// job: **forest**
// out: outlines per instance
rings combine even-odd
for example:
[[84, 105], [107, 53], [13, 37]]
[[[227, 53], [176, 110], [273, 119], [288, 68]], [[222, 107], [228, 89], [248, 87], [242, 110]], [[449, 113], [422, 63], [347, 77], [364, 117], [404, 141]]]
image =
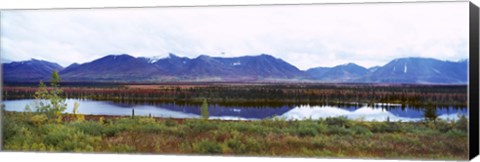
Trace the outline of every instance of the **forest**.
[[[250, 83], [195, 83], [173, 84], [124, 84], [100, 85], [77, 83], [61, 87], [65, 97], [70, 98], [98, 100], [105, 100], [127, 102], [182, 102], [199, 105], [204, 98], [208, 98], [209, 103], [224, 105], [271, 105], [306, 104], [315, 105], [366, 104], [384, 103], [401, 104], [402, 106], [419, 107], [426, 107], [430, 106], [439, 107], [447, 106], [458, 107], [467, 107], [467, 85], [414, 85], [364, 84], [359, 84], [297, 83], [278, 83], [274, 84]], [[38, 87], [25, 85], [8, 85], [3, 87], [2, 96], [4, 100], [33, 98], [33, 96]]]

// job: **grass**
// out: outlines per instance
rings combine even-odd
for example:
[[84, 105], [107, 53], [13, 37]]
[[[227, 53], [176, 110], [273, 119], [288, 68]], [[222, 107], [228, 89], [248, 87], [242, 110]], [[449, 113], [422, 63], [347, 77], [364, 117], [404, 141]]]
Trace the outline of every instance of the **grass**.
[[348, 120], [342, 117], [319, 120], [287, 121], [278, 118], [255, 121], [231, 121], [192, 119], [174, 119], [141, 117], [85, 116], [85, 121], [77, 121], [73, 116], [65, 114], [62, 121], [57, 123], [45, 119], [37, 114], [13, 112], [4, 112], [3, 121], [3, 149], [11, 151], [71, 152], [139, 153], [182, 154], [248, 155], [255, 156], [296, 156], [319, 157], [387, 158], [404, 159], [443, 159], [466, 160], [468, 151], [466, 126], [468, 122], [465, 117], [457, 121], [445, 121], [441, 120], [420, 122], [371, 122]]

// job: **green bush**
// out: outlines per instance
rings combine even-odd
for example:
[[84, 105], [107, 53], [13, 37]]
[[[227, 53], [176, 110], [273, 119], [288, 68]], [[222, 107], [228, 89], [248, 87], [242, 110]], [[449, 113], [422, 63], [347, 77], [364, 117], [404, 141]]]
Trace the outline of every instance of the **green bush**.
[[348, 118], [344, 116], [339, 116], [341, 117], [330, 117], [326, 118], [324, 122], [329, 126], [346, 127], [348, 128], [350, 125], [350, 120], [346, 119]]
[[205, 120], [198, 121], [193, 121], [187, 120], [186, 122], [186, 126], [189, 127], [192, 132], [206, 132], [214, 129], [217, 128], [217, 125], [212, 122], [205, 121]]
[[246, 153], [244, 152], [248, 151], [246, 147], [240, 140], [236, 138], [234, 138], [226, 140], [226, 144], [230, 150], [231, 150], [235, 153]]
[[59, 146], [60, 147], [62, 151], [66, 151], [85, 152], [92, 152], [94, 151], [94, 147], [101, 141], [101, 137], [90, 136], [82, 132], [76, 131], [66, 140], [62, 142]]
[[263, 135], [269, 134], [267, 133], [271, 131], [271, 128], [258, 124], [256, 124], [252, 122], [252, 123], [247, 124], [243, 123], [231, 123], [230, 126], [231, 128], [240, 132], [249, 133]]
[[297, 132], [300, 137], [310, 136], [314, 136], [318, 134], [317, 130], [313, 127], [301, 127], [297, 129]]
[[37, 115], [33, 115], [30, 119], [30, 123], [34, 125], [35, 126], [40, 126], [44, 124], [48, 119], [46, 115], [44, 114], [35, 114]]
[[388, 133], [401, 132], [401, 122], [400, 124], [395, 122], [380, 122], [372, 124], [371, 132], [376, 133]]
[[446, 133], [447, 136], [455, 138], [465, 138], [469, 135], [467, 133], [456, 129], [452, 129], [454, 130], [450, 130], [447, 132]]
[[268, 119], [264, 119], [260, 121], [263, 126], [279, 128], [285, 128], [289, 125], [288, 121], [284, 118], [281, 118], [276, 116]]
[[259, 140], [251, 138], [246, 138], [245, 143], [245, 145], [244, 143], [246, 150], [244, 151], [252, 153], [256, 153], [260, 152], [265, 145], [264, 146], [264, 141]]
[[177, 122], [174, 121], [176, 120], [169, 118], [165, 120], [165, 125], [169, 127], [173, 127], [177, 125]]
[[[4, 144], [3, 149], [8, 150], [18, 150], [29, 151], [31, 147], [30, 147], [35, 141], [35, 137], [31, 131], [28, 128], [20, 126], [15, 126], [14, 129], [8, 129], [8, 131], [12, 130], [14, 132], [13, 136], [7, 138], [9, 139], [4, 141], [3, 140]], [[6, 133], [7, 130], [2, 131]]]
[[456, 122], [455, 121], [455, 125], [454, 127], [459, 130], [466, 132], [468, 131], [468, 119], [463, 115], [462, 114]]
[[433, 128], [443, 133], [447, 132], [453, 128], [453, 125], [450, 123], [446, 121], [442, 120], [436, 120], [435, 123], [435, 128]]
[[144, 124], [146, 125], [141, 125], [137, 126], [136, 131], [139, 131], [147, 133], [160, 133], [166, 129], [165, 126], [158, 124]]
[[74, 129], [70, 127], [66, 127], [62, 125], [52, 124], [50, 124], [45, 126], [47, 132], [44, 138], [44, 140], [45, 144], [50, 145], [57, 146], [62, 144], [62, 142], [67, 141], [70, 136], [74, 133]]
[[154, 124], [158, 124], [154, 118], [144, 117], [141, 117], [137, 118], [133, 119], [133, 120], [135, 123], [136, 124], [150, 125]]
[[327, 142], [325, 138], [320, 138], [316, 137], [318, 138], [314, 138], [312, 141], [313, 146], [316, 148], [321, 148], [325, 147]]
[[45, 129], [49, 132], [44, 135], [45, 136], [40, 137], [46, 146], [50, 146], [54, 147], [56, 151], [67, 151], [86, 152], [90, 152], [94, 151], [94, 147], [98, 145], [98, 144], [101, 139], [99, 136], [93, 136], [85, 133], [79, 130], [74, 127], [56, 124], [49, 124], [45, 125]]
[[126, 130], [126, 127], [115, 125], [111, 125], [103, 127], [103, 129], [101, 130], [104, 135], [108, 137], [112, 137], [117, 135], [121, 132], [122, 132]]
[[199, 142], [193, 144], [193, 151], [197, 153], [201, 153], [214, 154], [222, 153], [222, 149], [221, 145], [213, 141], [205, 140], [203, 140]]
[[353, 134], [362, 135], [373, 135], [373, 133], [367, 128], [363, 126], [357, 125], [354, 126], [350, 128], [351, 132], [355, 133]]
[[334, 135], [341, 135], [343, 136], [348, 135], [352, 135], [352, 133], [349, 129], [341, 127], [337, 127], [335, 126], [333, 127], [329, 127], [328, 131], [327, 129], [327, 134]]
[[[309, 120], [305, 120], [307, 121], [304, 121], [296, 123], [297, 129], [293, 131], [293, 133], [298, 135], [302, 137], [309, 136], [315, 136], [320, 133], [326, 133], [328, 129], [328, 127], [322, 122], [318, 122]], [[292, 133], [292, 131], [291, 130], [290, 133]]]
[[1, 130], [2, 136], [2, 141], [9, 141], [9, 139], [19, 133], [19, 128], [20, 128], [18, 124], [21, 124], [13, 121], [10, 116], [4, 115], [2, 117], [2, 132]]
[[76, 122], [72, 123], [72, 126], [78, 130], [85, 133], [86, 134], [96, 136], [100, 136], [102, 135], [102, 131], [103, 127], [100, 123], [93, 121], [88, 121], [84, 122]]

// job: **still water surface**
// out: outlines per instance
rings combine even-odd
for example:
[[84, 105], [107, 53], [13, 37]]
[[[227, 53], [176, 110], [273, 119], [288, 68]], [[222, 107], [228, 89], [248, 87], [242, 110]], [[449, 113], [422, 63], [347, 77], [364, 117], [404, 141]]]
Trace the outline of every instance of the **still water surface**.
[[[406, 107], [402, 108], [400, 105], [380, 106], [373, 107], [367, 106], [320, 106], [300, 105], [294, 106], [264, 107], [260, 108], [256, 107], [238, 106], [235, 107], [210, 104], [209, 109], [210, 119], [237, 120], [255, 120], [276, 117], [284, 118], [288, 120], [294, 120], [292, 119], [302, 120], [310, 118], [313, 119], [332, 117], [345, 116], [350, 119], [359, 119], [367, 121], [383, 121], [387, 120], [394, 121], [419, 121], [432, 116], [443, 119], [452, 120], [458, 119], [459, 115], [468, 115], [467, 108], [457, 108], [449, 107], [437, 108], [432, 111], [428, 112], [424, 109]], [[170, 103], [148, 104], [144, 103], [129, 104], [121, 103], [117, 103], [109, 101], [99, 101], [72, 99], [66, 99], [68, 105], [66, 113], [72, 113], [74, 102], [80, 103], [79, 112], [83, 114], [104, 115], [131, 115], [133, 108], [135, 111], [135, 115], [142, 116], [146, 116], [151, 115], [157, 117], [186, 118], [200, 118], [200, 106], [185, 105], [181, 105]], [[1, 101], [7, 111], [24, 111], [26, 105], [34, 103], [35, 99], [24, 99], [18, 100]]]

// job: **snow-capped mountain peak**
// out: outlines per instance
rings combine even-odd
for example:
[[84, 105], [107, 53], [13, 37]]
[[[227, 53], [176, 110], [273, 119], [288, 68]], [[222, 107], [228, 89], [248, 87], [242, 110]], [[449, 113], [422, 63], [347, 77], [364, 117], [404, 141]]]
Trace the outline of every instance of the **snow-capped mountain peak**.
[[150, 63], [152, 64], [155, 63], [159, 60], [163, 58], [160, 56], [155, 56], [147, 58], [149, 64]]

